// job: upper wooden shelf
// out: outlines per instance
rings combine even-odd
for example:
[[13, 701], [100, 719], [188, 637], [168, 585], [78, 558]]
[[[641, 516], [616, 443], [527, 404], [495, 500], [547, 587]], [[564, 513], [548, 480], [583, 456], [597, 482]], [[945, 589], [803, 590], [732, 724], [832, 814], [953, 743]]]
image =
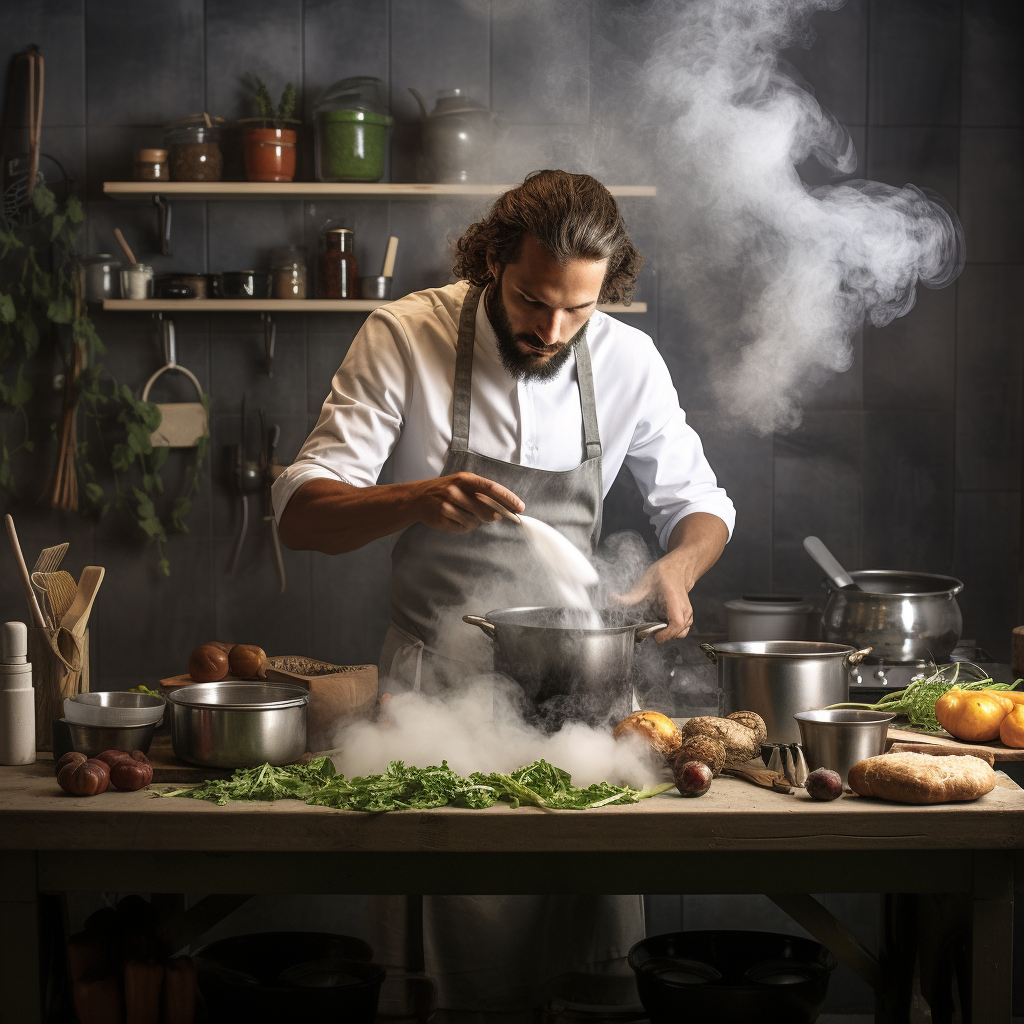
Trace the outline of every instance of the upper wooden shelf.
[[[377, 300], [331, 299], [311, 299], [108, 299], [103, 302], [104, 311], [201, 312], [369, 312], [387, 303]], [[614, 314], [639, 314], [647, 312], [647, 303], [634, 301], [630, 306], [606, 304], [598, 305], [601, 311]]]
[[[431, 197], [488, 197], [500, 194], [515, 186], [511, 184], [431, 184], [409, 183], [328, 183], [306, 182], [274, 183], [243, 182], [163, 182], [128, 181], [124, 182], [103, 182], [104, 195], [121, 200], [137, 200], [159, 195], [175, 199], [200, 201], [223, 200], [322, 200], [342, 198], [386, 199], [403, 199]], [[608, 187], [612, 195], [620, 197], [650, 197], [658, 194], [655, 186], [624, 185]]]

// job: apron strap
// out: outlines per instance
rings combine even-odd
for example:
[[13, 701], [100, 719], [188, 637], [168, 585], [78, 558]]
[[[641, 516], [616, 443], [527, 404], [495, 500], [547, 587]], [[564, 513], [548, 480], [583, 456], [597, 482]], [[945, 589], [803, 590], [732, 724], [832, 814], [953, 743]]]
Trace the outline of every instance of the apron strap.
[[453, 397], [452, 451], [469, 451], [470, 414], [476, 314], [482, 290], [479, 286], [470, 286], [461, 310], [457, 347]]
[[577, 376], [580, 395], [583, 425], [583, 434], [586, 459], [600, 458], [602, 454], [602, 447], [599, 434], [591, 361], [585, 334], [576, 345]]

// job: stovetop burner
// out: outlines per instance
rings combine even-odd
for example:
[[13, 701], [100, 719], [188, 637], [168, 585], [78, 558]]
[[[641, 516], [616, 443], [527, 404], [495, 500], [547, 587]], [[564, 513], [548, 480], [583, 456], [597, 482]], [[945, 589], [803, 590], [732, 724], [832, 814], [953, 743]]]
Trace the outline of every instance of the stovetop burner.
[[908, 663], [870, 662], [866, 659], [860, 664], [849, 669], [851, 701], [873, 703], [887, 693], [907, 687], [912, 682], [929, 676], [945, 665], [960, 664], [959, 680], [967, 681], [998, 677], [1001, 668], [1010, 669], [996, 663], [986, 651], [969, 639], [960, 642], [946, 662], [917, 661]]

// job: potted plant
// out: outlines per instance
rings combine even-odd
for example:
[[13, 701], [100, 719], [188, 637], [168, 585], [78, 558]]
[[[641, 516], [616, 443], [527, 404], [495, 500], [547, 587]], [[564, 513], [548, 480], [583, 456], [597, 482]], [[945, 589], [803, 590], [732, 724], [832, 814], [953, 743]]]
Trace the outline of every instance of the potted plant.
[[258, 116], [240, 121], [243, 131], [243, 157], [247, 180], [255, 182], [290, 182], [294, 178], [296, 166], [297, 138], [297, 127], [301, 122], [292, 116], [295, 110], [296, 96], [292, 83], [287, 83], [276, 110], [266, 85], [259, 77], [253, 74], [252, 78], [255, 86], [254, 98]]

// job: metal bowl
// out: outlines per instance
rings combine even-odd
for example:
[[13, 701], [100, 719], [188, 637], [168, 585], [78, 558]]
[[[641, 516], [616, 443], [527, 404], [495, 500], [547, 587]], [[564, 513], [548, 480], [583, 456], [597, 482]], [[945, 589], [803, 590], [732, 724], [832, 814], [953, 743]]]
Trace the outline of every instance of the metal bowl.
[[280, 765], [294, 762], [306, 751], [307, 737], [306, 719], [309, 694], [304, 688], [287, 684], [256, 682], [215, 682], [185, 686], [170, 693], [168, 699], [173, 751], [178, 758], [203, 766], [227, 768], [250, 767], [265, 763]]
[[64, 716], [70, 722], [91, 726], [141, 726], [159, 723], [164, 714], [165, 702], [161, 697], [146, 694], [117, 691], [99, 691], [82, 693], [64, 700]]
[[841, 776], [845, 787], [850, 768], [859, 761], [885, 752], [888, 725], [896, 716], [891, 713], [850, 709], [804, 711], [794, 715], [799, 728], [801, 740], [809, 770], [825, 767], [836, 772]]
[[89, 758], [108, 750], [138, 750], [148, 754], [156, 727], [156, 722], [139, 726], [91, 726], [64, 720], [70, 733], [71, 749], [86, 754]]

